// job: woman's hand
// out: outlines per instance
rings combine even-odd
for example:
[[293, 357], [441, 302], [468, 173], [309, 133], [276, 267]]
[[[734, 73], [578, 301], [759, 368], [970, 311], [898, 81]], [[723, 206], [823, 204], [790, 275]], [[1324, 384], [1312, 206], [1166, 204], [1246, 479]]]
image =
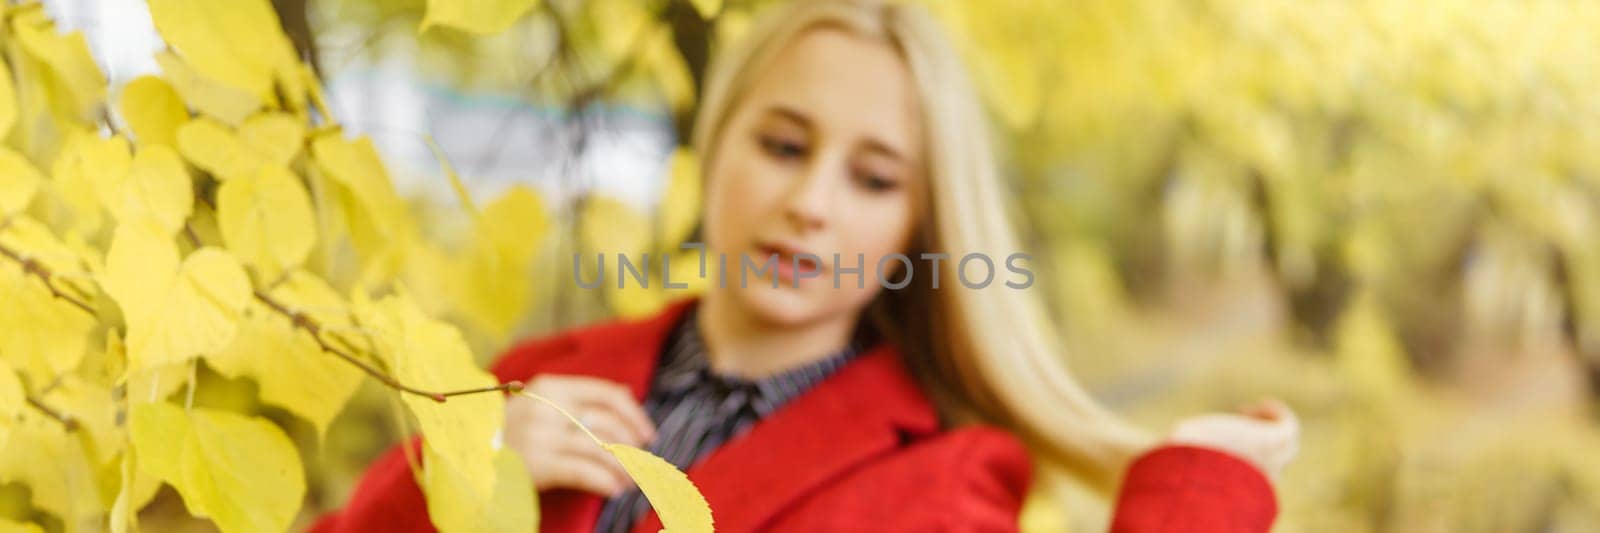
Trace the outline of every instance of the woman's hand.
[[1230, 453], [1254, 465], [1270, 478], [1275, 479], [1298, 452], [1299, 423], [1292, 410], [1283, 401], [1267, 400], [1240, 409], [1239, 414], [1208, 414], [1184, 419], [1177, 424], [1168, 439], [1169, 443], [1206, 447]]
[[[521, 456], [537, 490], [561, 487], [582, 490], [605, 496], [614, 495], [631, 486], [632, 481], [619, 462], [556, 410], [532, 398], [514, 395], [508, 400], [505, 411], [504, 443]], [[625, 386], [613, 382], [591, 377], [556, 375], [538, 375], [525, 386], [526, 390], [550, 400], [572, 414], [602, 440], [639, 447], [655, 438], [655, 429], [649, 417]]]

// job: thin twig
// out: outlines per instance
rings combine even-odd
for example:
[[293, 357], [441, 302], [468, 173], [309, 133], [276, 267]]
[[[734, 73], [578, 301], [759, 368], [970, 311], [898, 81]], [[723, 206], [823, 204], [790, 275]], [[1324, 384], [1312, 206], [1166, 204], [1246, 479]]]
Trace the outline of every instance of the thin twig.
[[204, 245], [191, 225], [186, 224], [184, 227], [184, 234], [191, 245], [195, 248], [199, 248]]
[[18, 263], [26, 275], [37, 277], [55, 298], [65, 301], [93, 316], [96, 314], [92, 305], [62, 291], [52, 282], [54, 275], [48, 267], [38, 260], [26, 256], [14, 249], [0, 243], [0, 254]]
[[321, 336], [324, 326], [308, 315], [292, 309], [262, 291], [255, 291], [254, 295], [256, 299], [284, 317], [288, 318], [293, 326], [308, 333], [324, 352], [331, 354], [358, 368], [370, 376], [387, 386], [398, 391], [428, 398], [438, 402], [445, 402], [449, 397], [490, 392], [520, 391], [523, 385], [517, 381], [512, 381], [495, 386], [439, 392], [423, 390], [403, 384], [393, 377], [346, 351], [330, 344]]
[[79, 424], [76, 419], [65, 413], [48, 406], [38, 399], [32, 396], [27, 396], [26, 399], [27, 404], [44, 414], [62, 424], [67, 431], [77, 431]]

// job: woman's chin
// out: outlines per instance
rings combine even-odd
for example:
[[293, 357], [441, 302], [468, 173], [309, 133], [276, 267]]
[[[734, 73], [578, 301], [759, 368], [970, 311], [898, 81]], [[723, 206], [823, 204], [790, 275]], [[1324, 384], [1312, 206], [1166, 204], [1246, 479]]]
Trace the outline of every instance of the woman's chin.
[[747, 311], [764, 322], [777, 325], [792, 326], [810, 322], [829, 311], [823, 306], [824, 301], [816, 291], [808, 288], [797, 288], [786, 286], [772, 287], [769, 280], [763, 279], [758, 282], [754, 280], [745, 287], [732, 289]]

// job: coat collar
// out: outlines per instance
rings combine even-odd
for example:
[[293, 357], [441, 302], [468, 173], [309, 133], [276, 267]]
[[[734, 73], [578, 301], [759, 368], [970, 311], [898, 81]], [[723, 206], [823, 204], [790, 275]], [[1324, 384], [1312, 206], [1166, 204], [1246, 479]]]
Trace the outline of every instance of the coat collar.
[[[874, 346], [822, 382], [755, 424], [749, 431], [723, 445], [686, 473], [709, 501], [719, 531], [748, 531], [757, 529], [786, 505], [860, 463], [900, 445], [904, 435], [921, 435], [938, 431], [939, 421], [933, 407], [904, 366], [898, 351], [885, 341]], [[663, 311], [644, 320], [605, 325], [579, 337], [578, 357], [563, 359], [549, 371], [587, 374], [627, 384], [637, 400], [643, 401], [654, 373], [663, 341], [682, 315], [699, 302], [690, 299], [673, 302]], [[562, 510], [578, 514], [560, 522], [592, 528], [602, 503], [598, 496], [564, 493]], [[633, 531], [652, 533], [662, 528], [653, 510], [637, 523]]]

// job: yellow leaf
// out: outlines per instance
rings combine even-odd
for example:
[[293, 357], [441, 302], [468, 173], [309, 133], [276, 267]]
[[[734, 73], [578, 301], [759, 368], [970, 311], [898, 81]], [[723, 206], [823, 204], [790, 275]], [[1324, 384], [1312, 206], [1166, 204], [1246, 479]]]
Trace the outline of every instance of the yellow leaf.
[[413, 233], [414, 224], [404, 202], [395, 191], [388, 173], [370, 139], [363, 137], [353, 141], [334, 135], [324, 135], [312, 142], [311, 154], [322, 173], [338, 186], [332, 196], [336, 198], [345, 215], [345, 221], [349, 228], [352, 242], [364, 260], [383, 258], [405, 248], [407, 241]]
[[[607, 305], [620, 317], [635, 318], [653, 315], [673, 300], [703, 293], [709, 285], [709, 281], [715, 274], [716, 264], [707, 257], [705, 276], [701, 275], [701, 259], [699, 251], [691, 249], [667, 254], [664, 268], [660, 256], [652, 254], [650, 264], [638, 266], [646, 272], [648, 288], [637, 282], [629, 272], [622, 288], [618, 288], [615, 280], [608, 280], [603, 288]], [[666, 287], [668, 282], [674, 284], [673, 288]], [[629, 260], [637, 261], [643, 256]], [[612, 274], [617, 270], [614, 266]]]
[[1039, 59], [1042, 49], [1039, 22], [1050, 20], [1043, 4], [1026, 2], [926, 2], [926, 7], [950, 22], [951, 34], [964, 56], [982, 59], [970, 62], [974, 84], [1005, 125], [1018, 130], [1027, 128], [1037, 121], [1047, 92], [1046, 77], [1051, 67]]
[[648, 3], [634, 0], [589, 0], [582, 5], [591, 20], [604, 21], [605, 31], [598, 32], [596, 45], [605, 61], [613, 65], [635, 60], [630, 55], [637, 52], [634, 48], [636, 36], [646, 35], [642, 32], [662, 33], [661, 23]]
[[227, 126], [211, 118], [202, 116], [192, 119], [180, 126], [176, 133], [177, 145], [185, 158], [201, 169], [206, 171], [218, 180], [227, 181], [255, 174], [266, 162], [262, 157], [247, 148]]
[[23, 210], [28, 206], [39, 186], [44, 180], [43, 176], [26, 158], [7, 147], [0, 146], [0, 218], [4, 218]]
[[685, 241], [689, 238], [700, 218], [702, 191], [702, 175], [697, 155], [691, 149], [679, 148], [671, 156], [668, 167], [668, 180], [658, 209], [662, 226], [662, 245], [667, 246], [674, 246]]
[[554, 408], [580, 429], [594, 442], [616, 458], [635, 482], [660, 517], [665, 531], [669, 533], [700, 532], [714, 532], [714, 521], [710, 507], [698, 489], [686, 475], [669, 462], [644, 450], [624, 444], [604, 442], [565, 409], [548, 399], [528, 391], [521, 391], [522, 395], [544, 403]]
[[156, 402], [164, 400], [185, 387], [190, 365], [186, 363], [175, 363], [139, 369], [130, 368], [125, 371], [129, 403], [141, 403]]
[[0, 484], [19, 483], [29, 489], [33, 506], [60, 519], [66, 531], [93, 531], [102, 519], [107, 508], [101, 499], [102, 490], [96, 464], [90, 458], [77, 434], [66, 430], [62, 424], [31, 409], [24, 409], [12, 428], [4, 449], [0, 449]]
[[14, 521], [10, 519], [0, 518], [0, 533], [44, 533], [44, 529], [40, 526], [36, 524]]
[[[9, 144], [40, 166], [54, 159], [62, 144], [72, 132], [90, 127], [89, 121], [94, 117], [93, 109], [85, 109], [84, 105], [95, 106], [98, 102], [87, 102], [58, 73], [56, 66], [24, 49], [18, 39], [8, 39], [5, 53], [10, 69], [17, 106], [17, 116], [9, 136]], [[16, 27], [30, 27], [30, 35], [39, 38], [47, 52], [59, 48], [51, 45], [59, 40], [38, 3], [8, 13], [7, 35], [14, 35]]]
[[4, 449], [8, 429], [7, 425], [20, 414], [24, 401], [25, 393], [16, 373], [11, 366], [5, 359], [0, 359], [0, 449]]
[[191, 66], [169, 52], [156, 53], [156, 61], [160, 66], [166, 79], [191, 107], [200, 113], [217, 119], [229, 125], [238, 125], [264, 105], [260, 98], [246, 90], [204, 77]]
[[390, 177], [378, 153], [369, 138], [363, 137], [353, 141], [334, 135], [320, 137], [313, 142], [312, 152], [320, 167], [335, 181], [355, 193], [363, 208], [377, 221], [390, 221], [404, 218], [405, 205], [395, 191]]
[[[18, 117], [17, 93], [10, 76], [0, 76], [0, 138], [11, 130]], [[0, 58], [0, 72], [12, 72], [4, 58]]]
[[226, 125], [206, 117], [197, 117], [181, 126], [177, 134], [178, 146], [186, 158], [218, 179], [225, 181], [256, 174], [265, 166], [273, 165], [287, 167], [298, 152], [305, 130], [296, 118], [282, 113], [260, 113], [245, 120], [236, 133]]
[[430, 463], [441, 460], [430, 450], [424, 449], [422, 486], [426, 495], [430, 519], [439, 530], [446, 533], [461, 532], [531, 532], [538, 529], [539, 507], [536, 494], [521, 457], [508, 448], [502, 448], [495, 455], [494, 487], [491, 493], [475, 493], [471, 482], [451, 470], [429, 468]]
[[642, 60], [649, 68], [671, 110], [684, 110], [692, 107], [695, 97], [695, 88], [692, 75], [674, 41], [672, 28], [664, 25], [654, 31], [644, 52]]
[[731, 43], [737, 42], [744, 34], [752, 23], [753, 15], [746, 10], [731, 10], [718, 16], [714, 23], [713, 31], [714, 35], [713, 42], [715, 46], [712, 53], [718, 53], [727, 48], [731, 47]]
[[[454, 327], [425, 316], [408, 294], [403, 292], [375, 301], [357, 297], [353, 307], [363, 329], [369, 332], [377, 352], [400, 382], [425, 390], [442, 391], [495, 386], [495, 379], [477, 366], [465, 341]], [[498, 394], [476, 394], [453, 397], [443, 402], [411, 394], [401, 394], [401, 400], [418, 421], [425, 446], [435, 459], [428, 468], [444, 468], [460, 478], [474, 494], [490, 494], [494, 485], [494, 437], [503, 420], [504, 399]]]
[[74, 374], [65, 374], [54, 380], [55, 386], [41, 396], [43, 401], [62, 412], [69, 413], [78, 424], [78, 432], [87, 436], [86, 442], [88, 455], [97, 464], [103, 464], [110, 461], [123, 451], [125, 440], [116, 421], [116, 409], [110, 387], [85, 380]]
[[619, 289], [615, 280], [608, 279], [603, 287], [606, 304], [617, 316], [625, 318], [637, 318], [651, 315], [663, 308], [668, 302], [667, 296], [657, 282], [652, 282], [650, 287], [643, 287], [630, 275], [624, 278], [624, 287]]
[[12, 28], [23, 51], [47, 67], [49, 76], [65, 90], [73, 103], [71, 110], [76, 117], [87, 120], [92, 117], [104, 99], [106, 80], [93, 60], [82, 32], [75, 32], [65, 35], [56, 33], [53, 24], [46, 22], [40, 25], [31, 24], [22, 18], [14, 19]]
[[186, 385], [191, 365], [187, 363], [176, 363], [138, 369], [130, 368], [125, 346], [120, 335], [114, 330], [107, 333], [106, 351], [107, 357], [119, 362], [116, 368], [119, 379], [115, 382], [124, 388], [128, 404], [156, 402], [162, 401], [171, 396]]
[[121, 308], [127, 324], [126, 337], [130, 372], [181, 361], [225, 348], [234, 337], [237, 320], [252, 294], [249, 280], [235, 259], [222, 250], [212, 247], [201, 247], [179, 264], [178, 251], [172, 239], [138, 226], [119, 226], [113, 237], [104, 270], [99, 276], [100, 284]]
[[224, 124], [207, 117], [198, 117], [182, 125], [177, 132], [178, 146], [185, 157], [220, 180], [229, 180], [256, 174], [263, 166], [274, 165], [287, 167], [298, 153], [304, 134], [304, 127], [297, 118], [283, 113], [271, 112], [257, 114], [245, 120], [236, 132]]
[[282, 84], [286, 96], [303, 98], [304, 94], [294, 50], [268, 0], [238, 0], [227, 2], [204, 0], [150, 0], [149, 5], [152, 20], [163, 38], [199, 76], [225, 86], [241, 90], [270, 105], [277, 104], [275, 86]]
[[601, 253], [614, 257], [617, 253], [636, 254], [648, 250], [651, 237], [649, 219], [639, 211], [614, 198], [599, 195], [587, 198], [579, 218], [579, 239], [584, 251], [590, 256]]
[[520, 258], [524, 260], [533, 253], [536, 242], [549, 228], [550, 216], [539, 193], [526, 186], [518, 185], [509, 188], [485, 207], [477, 229], [482, 238], [481, 242], [494, 246], [502, 257]]
[[109, 512], [109, 527], [112, 533], [126, 533], [132, 527], [136, 532], [137, 528], [137, 508], [134, 499], [136, 472], [134, 465], [135, 452], [129, 451], [124, 453], [119, 463], [119, 471], [121, 483], [115, 499]]
[[523, 317], [533, 298], [533, 263], [549, 224], [549, 216], [541, 199], [536, 192], [526, 186], [514, 186], [487, 205], [477, 218], [470, 253], [462, 263], [466, 273], [457, 277], [464, 286], [458, 306], [463, 313], [497, 337], [507, 336], [517, 320]]
[[1388, 322], [1376, 294], [1358, 293], [1351, 301], [1336, 324], [1335, 339], [1338, 361], [1337, 367], [1349, 384], [1359, 392], [1379, 398], [1390, 398], [1410, 392], [1409, 370], [1404, 350]]
[[648, 452], [625, 444], [607, 443], [605, 449], [618, 459], [656, 511], [668, 533], [709, 532], [714, 530], [712, 513], [706, 500], [683, 472], [664, 460]]
[[[651, 247], [651, 227], [648, 217], [617, 199], [603, 196], [595, 196], [586, 200], [579, 218], [579, 238], [584, 251], [582, 277], [589, 282], [598, 271], [597, 256], [603, 257], [606, 264], [605, 281], [600, 288], [605, 291], [605, 299], [609, 307], [620, 316], [635, 317], [647, 315], [660, 309], [669, 300], [660, 276], [663, 257], [658, 253], [646, 253]], [[684, 274], [690, 271], [681, 270], [672, 282], [677, 283], [689, 280]], [[692, 273], [698, 274], [698, 256]], [[629, 266], [625, 268], [622, 264], [625, 258]]]
[[256, 267], [256, 273], [264, 279], [274, 279], [279, 272], [298, 265], [306, 259], [316, 241], [315, 223], [309, 196], [296, 177], [284, 167], [273, 164], [261, 167], [253, 176], [235, 178], [224, 182], [217, 192], [217, 215], [219, 227], [228, 249], [245, 264]]
[[[6, 332], [0, 336], [0, 357], [8, 360], [15, 370], [35, 382], [46, 382], [77, 367], [86, 353], [88, 337], [96, 322], [95, 317], [81, 309], [54, 297], [37, 277], [26, 274], [16, 262], [9, 259], [0, 259], [0, 292], [6, 303], [0, 306], [0, 329]], [[85, 274], [76, 253], [56, 239], [44, 225], [27, 217], [16, 217], [0, 234], [0, 243], [42, 263], [59, 276]], [[72, 283], [58, 276], [53, 281], [57, 287], [85, 302], [89, 297], [69, 288]]]
[[123, 87], [119, 100], [119, 110], [123, 119], [133, 131], [135, 140], [141, 145], [164, 145], [176, 148], [176, 130], [188, 117], [188, 112], [178, 94], [173, 88], [159, 77], [147, 75], [133, 80]]
[[182, 228], [190, 213], [193, 205], [192, 183], [182, 161], [171, 147], [160, 145], [139, 147], [134, 155], [128, 171], [124, 176], [108, 176], [100, 192], [101, 202], [121, 225], [151, 225], [170, 235]]
[[[281, 407], [311, 423], [320, 437], [359, 387], [362, 375], [358, 369], [333, 355], [324, 352], [308, 332], [297, 330], [290, 320], [261, 303], [253, 303], [249, 307], [233, 342], [225, 349], [206, 358], [208, 364], [222, 374], [231, 377], [249, 376], [259, 384], [261, 401]], [[340, 319], [346, 306], [340, 296], [317, 277], [302, 271], [294, 271], [270, 293], [272, 297], [292, 310], [314, 318], [327, 332], [325, 336], [352, 329], [347, 318]], [[338, 346], [336, 340], [328, 339], [331, 344]]]
[[303, 122], [291, 115], [280, 112], [268, 112], [254, 115], [245, 120], [239, 129], [239, 138], [244, 145], [258, 153], [269, 163], [288, 166], [298, 153], [305, 137], [305, 127]]
[[481, 35], [497, 34], [504, 31], [535, 6], [539, 0], [427, 0], [426, 10], [417, 30], [420, 34], [435, 25], [448, 27]]
[[82, 235], [97, 232], [104, 221], [101, 196], [110, 192], [115, 184], [123, 182], [131, 166], [132, 157], [126, 139], [120, 137], [102, 138], [92, 133], [82, 132], [70, 136], [52, 165], [51, 172], [57, 193], [71, 210], [75, 222], [74, 226]]
[[691, 0], [691, 2], [700, 14], [702, 18], [708, 20], [716, 18], [722, 8], [722, 0]]
[[330, 108], [327, 103], [318, 78], [310, 66], [302, 63], [298, 69], [302, 84], [306, 87], [310, 102], [319, 113], [324, 124], [336, 124]]
[[264, 419], [202, 408], [187, 410], [169, 403], [145, 403], [132, 406], [130, 429], [133, 445], [139, 456], [138, 468], [159, 478], [175, 487], [192, 515], [210, 517], [223, 532], [283, 531], [287, 530], [301, 505], [305, 490], [302, 466], [293, 442], [275, 425]]
[[[405, 285], [409, 293], [425, 311], [435, 316], [447, 313], [459, 313], [467, 315], [471, 306], [471, 296], [466, 293], [474, 282], [466, 278], [471, 259], [462, 260], [458, 250], [446, 250], [443, 246], [424, 239], [411, 240], [404, 252], [404, 263], [400, 265], [399, 281]], [[487, 327], [477, 323], [481, 319], [476, 316], [464, 316], [474, 326]], [[525, 282], [518, 281], [511, 284], [519, 285]]]

